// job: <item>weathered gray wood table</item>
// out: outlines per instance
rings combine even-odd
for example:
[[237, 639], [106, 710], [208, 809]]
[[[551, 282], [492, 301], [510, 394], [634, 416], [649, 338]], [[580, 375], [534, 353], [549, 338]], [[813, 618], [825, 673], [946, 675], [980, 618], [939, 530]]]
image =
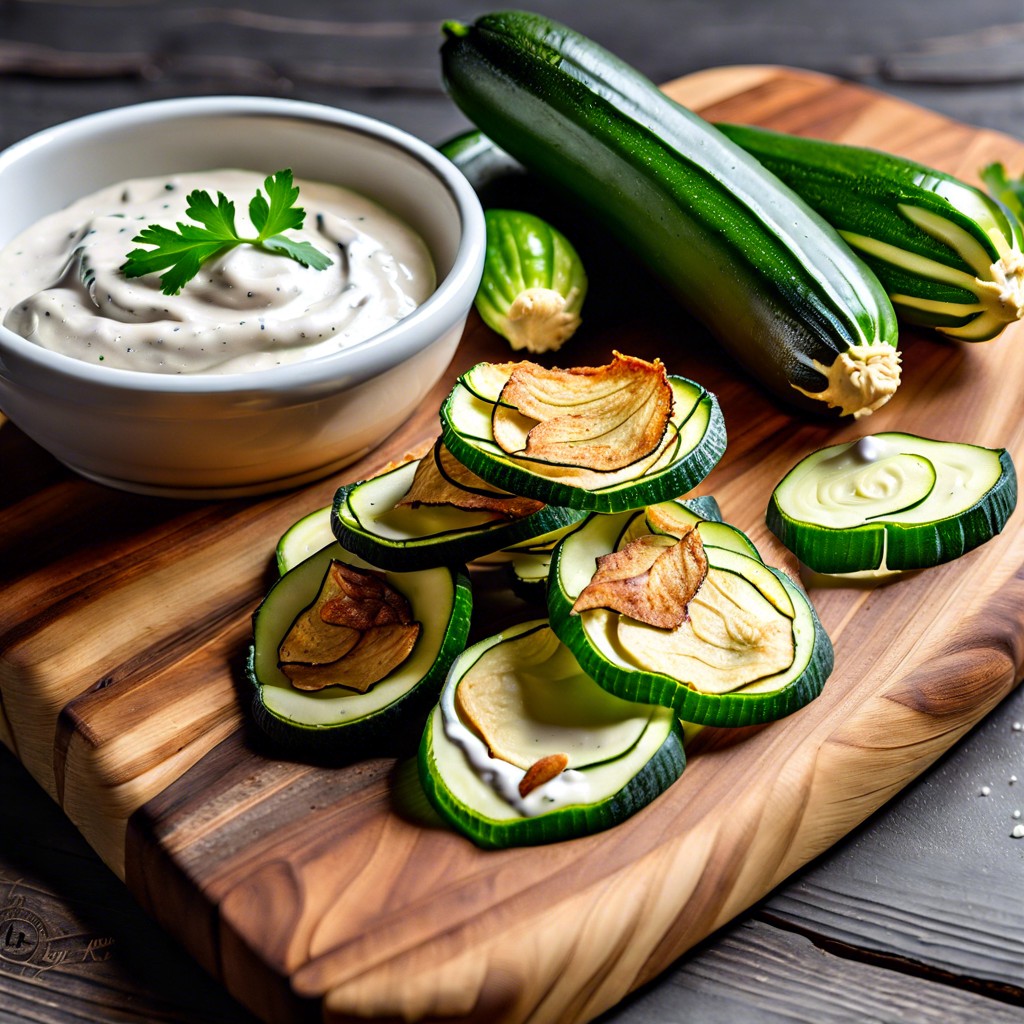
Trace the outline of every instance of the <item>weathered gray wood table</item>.
[[[864, 826], [649, 987], [605, 1016], [618, 1024], [807, 1021], [1024, 1022], [1024, 842], [1011, 839], [1015, 811], [1023, 810], [1024, 748], [1024, 693], [1018, 690], [962, 743]], [[466, 125], [441, 91], [436, 53], [441, 18], [470, 18], [480, 9], [463, 1], [294, 0], [286, 9], [270, 0], [244, 3], [6, 0], [0, 4], [0, 146], [68, 117], [144, 99], [215, 92], [277, 94], [330, 103], [377, 115], [435, 143]], [[608, 45], [658, 81], [718, 63], [779, 63], [818, 69], [872, 84], [966, 121], [1024, 136], [1024, 12], [1019, 1], [867, 0], [847, 5], [821, 0], [736, 0], [729, 4], [636, 0], [632, 4], [537, 2], [534, 8], [567, 21]], [[147, 919], [10, 755], [0, 751], [0, 1020], [7, 1022], [125, 1021], [240, 1022], [251, 1020]], [[0, 515], [9, 500], [0, 481]]]

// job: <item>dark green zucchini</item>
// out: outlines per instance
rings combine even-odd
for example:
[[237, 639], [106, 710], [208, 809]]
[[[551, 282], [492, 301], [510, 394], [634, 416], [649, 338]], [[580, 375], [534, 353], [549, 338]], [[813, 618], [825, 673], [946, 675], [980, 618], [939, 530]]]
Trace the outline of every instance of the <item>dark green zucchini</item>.
[[532, 171], [561, 185], [637, 252], [749, 371], [776, 395], [818, 412], [833, 406], [848, 415], [864, 415], [889, 400], [899, 382], [895, 313], [880, 283], [825, 222], [771, 174], [709, 124], [664, 96], [651, 82], [583, 36], [537, 15], [510, 12], [483, 16], [472, 26], [448, 22], [442, 56], [446, 86], [459, 106], [495, 142]]
[[874, 150], [784, 134], [752, 126], [721, 124], [718, 128], [782, 180], [827, 220], [871, 267], [885, 287], [901, 321], [932, 328], [966, 341], [987, 341], [1024, 314], [1024, 261], [1021, 223], [984, 192], [952, 176], [904, 158]]
[[[546, 505], [530, 515], [513, 520], [497, 520], [489, 515], [445, 506], [410, 508], [397, 507], [413, 481], [419, 459], [402, 464], [367, 480], [341, 486], [336, 493], [330, 523], [339, 544], [381, 569], [400, 571], [463, 563], [488, 555], [520, 542], [530, 542], [579, 521], [585, 515], [581, 511]], [[436, 458], [436, 447], [423, 458]]]

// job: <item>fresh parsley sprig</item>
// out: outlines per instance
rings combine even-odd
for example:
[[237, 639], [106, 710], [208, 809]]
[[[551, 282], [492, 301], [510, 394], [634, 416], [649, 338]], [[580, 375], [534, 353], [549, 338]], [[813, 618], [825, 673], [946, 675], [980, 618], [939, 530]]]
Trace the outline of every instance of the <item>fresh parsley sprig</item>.
[[195, 276], [205, 262], [241, 244], [248, 244], [290, 257], [302, 265], [317, 270], [325, 270], [333, 261], [309, 242], [293, 240], [283, 235], [284, 231], [301, 228], [306, 210], [295, 205], [299, 192], [289, 168], [265, 178], [266, 198], [259, 188], [249, 204], [249, 216], [258, 235], [252, 238], [239, 236], [235, 228], [235, 204], [218, 191], [216, 203], [207, 190], [195, 190], [188, 195], [186, 215], [199, 224], [177, 223], [177, 231], [157, 224], [149, 225], [133, 238], [133, 242], [156, 247], [152, 249], [136, 249], [130, 252], [120, 269], [126, 277], [133, 278], [163, 271], [160, 278], [163, 294], [175, 295]]

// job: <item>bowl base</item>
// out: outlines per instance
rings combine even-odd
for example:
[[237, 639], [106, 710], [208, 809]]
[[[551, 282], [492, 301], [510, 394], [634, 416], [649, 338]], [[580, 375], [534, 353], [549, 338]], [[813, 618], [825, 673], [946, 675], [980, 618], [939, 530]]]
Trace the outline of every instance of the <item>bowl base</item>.
[[79, 475], [93, 482], [119, 490], [138, 494], [179, 499], [209, 500], [234, 498], [263, 495], [286, 490], [319, 480], [362, 458], [373, 450], [373, 446], [367, 446], [341, 458], [301, 472], [276, 479], [254, 482], [246, 482], [230, 485], [211, 485], [185, 486], [178, 484], [151, 483], [108, 476], [64, 462], [65, 466]]

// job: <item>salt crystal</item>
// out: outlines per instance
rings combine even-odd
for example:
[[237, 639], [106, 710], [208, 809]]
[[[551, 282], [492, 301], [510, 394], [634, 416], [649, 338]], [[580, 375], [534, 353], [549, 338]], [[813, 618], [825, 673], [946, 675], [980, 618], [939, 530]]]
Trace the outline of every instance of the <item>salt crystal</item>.
[[1024, 824], [1015, 825], [1012, 831], [1011, 836], [1016, 839], [1024, 838]]
[[987, 785], [981, 787], [980, 791], [980, 795], [985, 797], [989, 796], [991, 792], [991, 788]]

